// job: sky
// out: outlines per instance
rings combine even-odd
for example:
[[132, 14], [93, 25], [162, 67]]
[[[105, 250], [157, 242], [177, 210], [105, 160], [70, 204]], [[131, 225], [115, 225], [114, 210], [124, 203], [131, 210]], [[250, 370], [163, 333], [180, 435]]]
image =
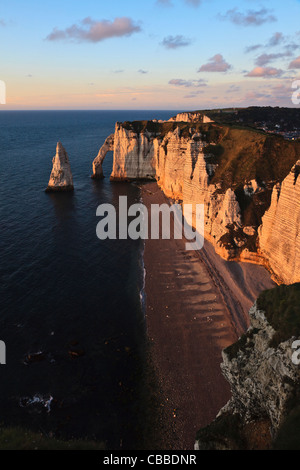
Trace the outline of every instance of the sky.
[[251, 106], [296, 106], [291, 102], [293, 81], [300, 80], [300, 0], [161, 0], [83, 0], [0, 0], [0, 40], [1, 45], [0, 80], [6, 84], [6, 105], [0, 105], [0, 110], [55, 109], [164, 109], [188, 110]]

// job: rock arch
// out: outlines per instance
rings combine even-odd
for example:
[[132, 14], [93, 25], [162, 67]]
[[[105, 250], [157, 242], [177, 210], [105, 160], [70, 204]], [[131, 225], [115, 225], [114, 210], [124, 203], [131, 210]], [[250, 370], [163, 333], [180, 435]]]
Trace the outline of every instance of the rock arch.
[[93, 171], [92, 178], [95, 179], [100, 179], [104, 178], [103, 170], [102, 165], [108, 151], [113, 151], [114, 149], [114, 134], [111, 134], [105, 141], [102, 147], [101, 147], [97, 156], [93, 162]]

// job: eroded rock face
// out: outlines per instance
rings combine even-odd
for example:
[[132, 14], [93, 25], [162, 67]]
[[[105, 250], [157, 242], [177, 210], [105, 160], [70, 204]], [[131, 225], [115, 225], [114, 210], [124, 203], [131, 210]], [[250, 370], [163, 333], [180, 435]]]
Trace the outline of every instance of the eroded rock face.
[[271, 205], [263, 217], [262, 224], [259, 229], [259, 246], [262, 254], [268, 261], [270, 267], [279, 281], [283, 282], [287, 284], [291, 284], [300, 280], [300, 179], [298, 176], [300, 172], [300, 161], [298, 161], [289, 174], [281, 184], [275, 185], [273, 189]]
[[[192, 203], [193, 207], [192, 220], [188, 220], [195, 228], [196, 204], [204, 204], [204, 222], [205, 236], [214, 244], [216, 251], [227, 259], [234, 257], [238, 254], [233, 246], [225, 246], [220, 239], [229, 231], [229, 225], [231, 230], [241, 228], [241, 210], [234, 192], [230, 188], [223, 194], [218, 186], [210, 183], [210, 178], [213, 174], [216, 166], [210, 162], [210, 155], [205, 155], [203, 151], [206, 144], [202, 139], [200, 134], [194, 134], [189, 138], [181, 137], [179, 127], [173, 132], [168, 133], [162, 141], [155, 139], [154, 144], [154, 163], [156, 170], [156, 179], [158, 184], [167, 196], [173, 199], [182, 201], [183, 205]], [[237, 243], [235, 248], [240, 248]]]
[[104, 178], [103, 170], [102, 165], [106, 155], [109, 151], [113, 151], [114, 149], [114, 134], [111, 134], [105, 141], [93, 163], [93, 171], [92, 178], [96, 179], [100, 179]]
[[154, 149], [153, 145], [154, 135], [150, 132], [146, 131], [139, 133], [124, 128], [121, 123], [116, 123], [114, 142], [114, 155], [113, 170], [111, 176], [111, 180], [148, 179], [153, 179], [155, 175], [155, 169], [153, 165]]
[[222, 371], [231, 386], [232, 398], [219, 414], [219, 416], [228, 412], [242, 416], [245, 422], [264, 416], [268, 416], [275, 434], [285, 418], [289, 402], [298, 388], [300, 377], [300, 368], [292, 362], [293, 351], [292, 344], [296, 338], [280, 343], [276, 348], [269, 347], [275, 331], [266, 318], [264, 312], [259, 310], [256, 304], [249, 311], [251, 326], [246, 335], [245, 339], [231, 358], [232, 348], [223, 351], [223, 362], [221, 366]]
[[[212, 242], [218, 254], [227, 259], [232, 259], [266, 265], [276, 275], [275, 280], [291, 283], [300, 281], [300, 238], [298, 231], [300, 220], [300, 194], [299, 163], [281, 184], [274, 187], [271, 206], [262, 219], [265, 210], [269, 207], [269, 195], [275, 182], [270, 182], [268, 187], [254, 179], [245, 181], [240, 193], [232, 188], [223, 189], [220, 183], [213, 183], [217, 165], [213, 154], [210, 154], [203, 136], [191, 126], [185, 130], [180, 121], [177, 127], [167, 122], [170, 126], [158, 126], [154, 121], [137, 123], [116, 123], [115, 134], [107, 139], [93, 165], [93, 177], [103, 177], [102, 164], [107, 150], [114, 150], [113, 169], [110, 180], [156, 179], [158, 184], [167, 196], [184, 204], [205, 204], [205, 237]], [[173, 119], [200, 119], [197, 113], [183, 113], [187, 115], [178, 115]], [[258, 242], [258, 227], [262, 220], [262, 225], [259, 230], [259, 245]], [[212, 152], [214, 143], [210, 142], [210, 149]]]
[[174, 122], [201, 122], [205, 123], [214, 122], [207, 116], [202, 113], [196, 112], [186, 112], [184, 113], [180, 113], [170, 119], [169, 121]]
[[57, 142], [56, 154], [52, 160], [53, 166], [48, 185], [46, 191], [49, 192], [70, 191], [74, 190], [72, 173], [68, 156], [66, 151], [61, 143], [62, 142]]
[[[106, 152], [112, 148], [112, 141], [114, 141], [114, 151], [113, 170], [111, 176], [112, 181], [120, 181], [136, 179], [155, 179], [167, 197], [171, 198], [184, 204], [193, 204], [194, 211], [192, 217], [193, 222], [196, 210], [196, 204], [205, 204], [205, 235], [214, 245], [218, 253], [226, 259], [237, 258], [242, 251], [247, 240], [248, 235], [242, 231], [241, 210], [234, 191], [230, 189], [223, 193], [218, 185], [210, 184], [210, 180], [217, 166], [212, 162], [211, 155], [204, 153], [204, 149], [207, 144], [203, 140], [201, 134], [192, 132], [188, 135], [182, 136], [179, 127], [163, 136], [147, 130], [139, 132], [121, 123], [117, 123], [114, 136], [107, 139], [93, 165], [94, 175], [102, 176], [102, 163]], [[230, 242], [224, 243], [223, 239], [229, 232], [232, 234]], [[239, 236], [234, 232], [239, 231]]]
[[[222, 352], [223, 362], [221, 366], [222, 371], [231, 388], [232, 398], [220, 411], [215, 421], [205, 429], [199, 431], [196, 445], [196, 449], [220, 448], [226, 443], [225, 448], [232, 449], [247, 445], [248, 432], [244, 433], [250, 426], [264, 422], [270, 434], [270, 440], [276, 438], [279, 429], [292, 409], [299, 401], [300, 391], [299, 387], [300, 379], [300, 366], [293, 363], [292, 357], [294, 352], [292, 345], [296, 338], [291, 338], [273, 347], [271, 342], [274, 336], [275, 331], [268, 321], [263, 311], [259, 310], [256, 302], [249, 312], [251, 325], [248, 331], [239, 341]], [[235, 422], [235, 431], [229, 428]]]

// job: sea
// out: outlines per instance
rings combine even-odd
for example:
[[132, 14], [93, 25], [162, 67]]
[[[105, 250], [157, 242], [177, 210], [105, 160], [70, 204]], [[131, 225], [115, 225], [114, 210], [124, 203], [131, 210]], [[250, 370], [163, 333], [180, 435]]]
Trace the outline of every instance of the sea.
[[[113, 154], [109, 151], [103, 166], [106, 178], [100, 181], [91, 180], [92, 163], [106, 137], [114, 132], [115, 122], [156, 119], [168, 119], [178, 111], [1, 111], [0, 118], [0, 338], [6, 344], [6, 365], [0, 365], [0, 426], [15, 426], [63, 439], [84, 439], [103, 442], [107, 449], [138, 449], [145, 445], [146, 416], [156, 412], [149, 409], [149, 390], [145, 374], [147, 366], [147, 328], [143, 305], [144, 292], [143, 245], [140, 240], [99, 240], [96, 235], [97, 218], [96, 211], [99, 204], [112, 203], [117, 208], [120, 195], [127, 196], [129, 204], [140, 201], [140, 190], [136, 184], [110, 182]], [[74, 193], [45, 194], [58, 141], [62, 142], [69, 156], [75, 189]]]

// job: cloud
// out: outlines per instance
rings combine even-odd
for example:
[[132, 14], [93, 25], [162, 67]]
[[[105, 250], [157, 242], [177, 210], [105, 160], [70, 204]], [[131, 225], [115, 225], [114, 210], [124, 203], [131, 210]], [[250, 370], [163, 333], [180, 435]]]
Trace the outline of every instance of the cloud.
[[202, 79], [196, 80], [189, 80], [177, 79], [173, 79], [168, 82], [171, 85], [182, 87], [190, 88], [191, 87], [203, 87], [207, 86], [206, 82]]
[[211, 58], [207, 64], [202, 65], [198, 71], [199, 72], [227, 72], [231, 67], [231, 65], [227, 63], [221, 54], [216, 54], [215, 56]]
[[246, 47], [245, 52], [248, 53], [252, 52], [259, 49], [260, 48], [264, 47], [263, 46], [259, 44], [255, 45], [254, 45]]
[[180, 47], [184, 47], [189, 45], [191, 44], [191, 40], [181, 35], [176, 35], [178, 36], [169, 36], [164, 38], [161, 44], [162, 45], [168, 49], [176, 49]]
[[300, 48], [300, 45], [299, 44], [291, 43], [284, 46], [284, 47], [287, 51], [291, 53]]
[[134, 24], [133, 20], [126, 17], [116, 18], [112, 21], [107, 20], [97, 21], [87, 17], [81, 21], [79, 25], [74, 24], [64, 30], [59, 30], [58, 28], [54, 28], [51, 34], [48, 35], [46, 39], [50, 41], [63, 40], [74, 40], [79, 42], [84, 41], [96, 43], [112, 37], [118, 37], [129, 36], [136, 32], [140, 32], [141, 30], [140, 26]]
[[148, 72], [148, 71], [141, 69], [140, 70], [139, 68], [138, 73], [143, 74], [147, 74]]
[[256, 65], [260, 66], [264, 66], [276, 59], [283, 58], [291, 55], [291, 53], [287, 51], [286, 53], [267, 54], [261, 54], [256, 60]]
[[6, 23], [4, 19], [0, 18], [0, 26], [4, 27], [5, 25], [6, 27]]
[[289, 64], [289, 69], [300, 69], [300, 56], [298, 57]]
[[118, 70], [114, 70], [113, 73], [118, 74], [122, 73], [125, 71], [122, 69], [116, 69]]
[[257, 101], [268, 99], [272, 97], [272, 95], [271, 94], [263, 93], [255, 91], [250, 91], [246, 93], [245, 98], [247, 100], [252, 100], [250, 101], [257, 100], [259, 100]]
[[[171, 0], [157, 0], [156, 3], [157, 5], [162, 6], [169, 7], [174, 6]], [[184, 4], [185, 2], [188, 6], [197, 7], [202, 3], [202, 0], [184, 0]]]
[[237, 8], [233, 8], [235, 9], [228, 10], [225, 15], [218, 15], [220, 19], [224, 20], [228, 20], [237, 25], [246, 26], [259, 26], [265, 23], [277, 21], [276, 17], [271, 14], [271, 10], [265, 8], [261, 8], [261, 9], [257, 11], [253, 10], [249, 10], [245, 13], [239, 12]]
[[[287, 38], [280, 32], [275, 32], [277, 33], [274, 33], [272, 37], [271, 37], [266, 45], [258, 44], [247, 47], [245, 50], [246, 53], [252, 52], [260, 48], [266, 48], [275, 47], [282, 44], [282, 43], [286, 41]], [[283, 47], [288, 51], [286, 52], [288, 52], [294, 48], [300, 47], [295, 44], [288, 44]]]
[[227, 90], [226, 93], [235, 93], [239, 91], [240, 91], [240, 87], [235, 85], [231, 85]]
[[185, 94], [184, 99], [190, 99], [198, 97], [199, 95], [204, 93], [204, 91], [196, 91], [188, 95], [186, 95]]
[[283, 70], [275, 68], [269, 67], [259, 67], [259, 66], [255, 68], [250, 72], [245, 75], [247, 77], [251, 77], [274, 78], [279, 77], [283, 74]]
[[278, 45], [282, 43], [284, 41], [284, 37], [282, 33], [276, 31], [269, 41], [268, 45], [269, 47], [273, 47]]
[[174, 5], [172, 3], [171, 0], [157, 0], [156, 4], [164, 6], [169, 7]]
[[202, 0], [185, 0], [185, 3], [194, 7], [198, 7], [201, 3]]

